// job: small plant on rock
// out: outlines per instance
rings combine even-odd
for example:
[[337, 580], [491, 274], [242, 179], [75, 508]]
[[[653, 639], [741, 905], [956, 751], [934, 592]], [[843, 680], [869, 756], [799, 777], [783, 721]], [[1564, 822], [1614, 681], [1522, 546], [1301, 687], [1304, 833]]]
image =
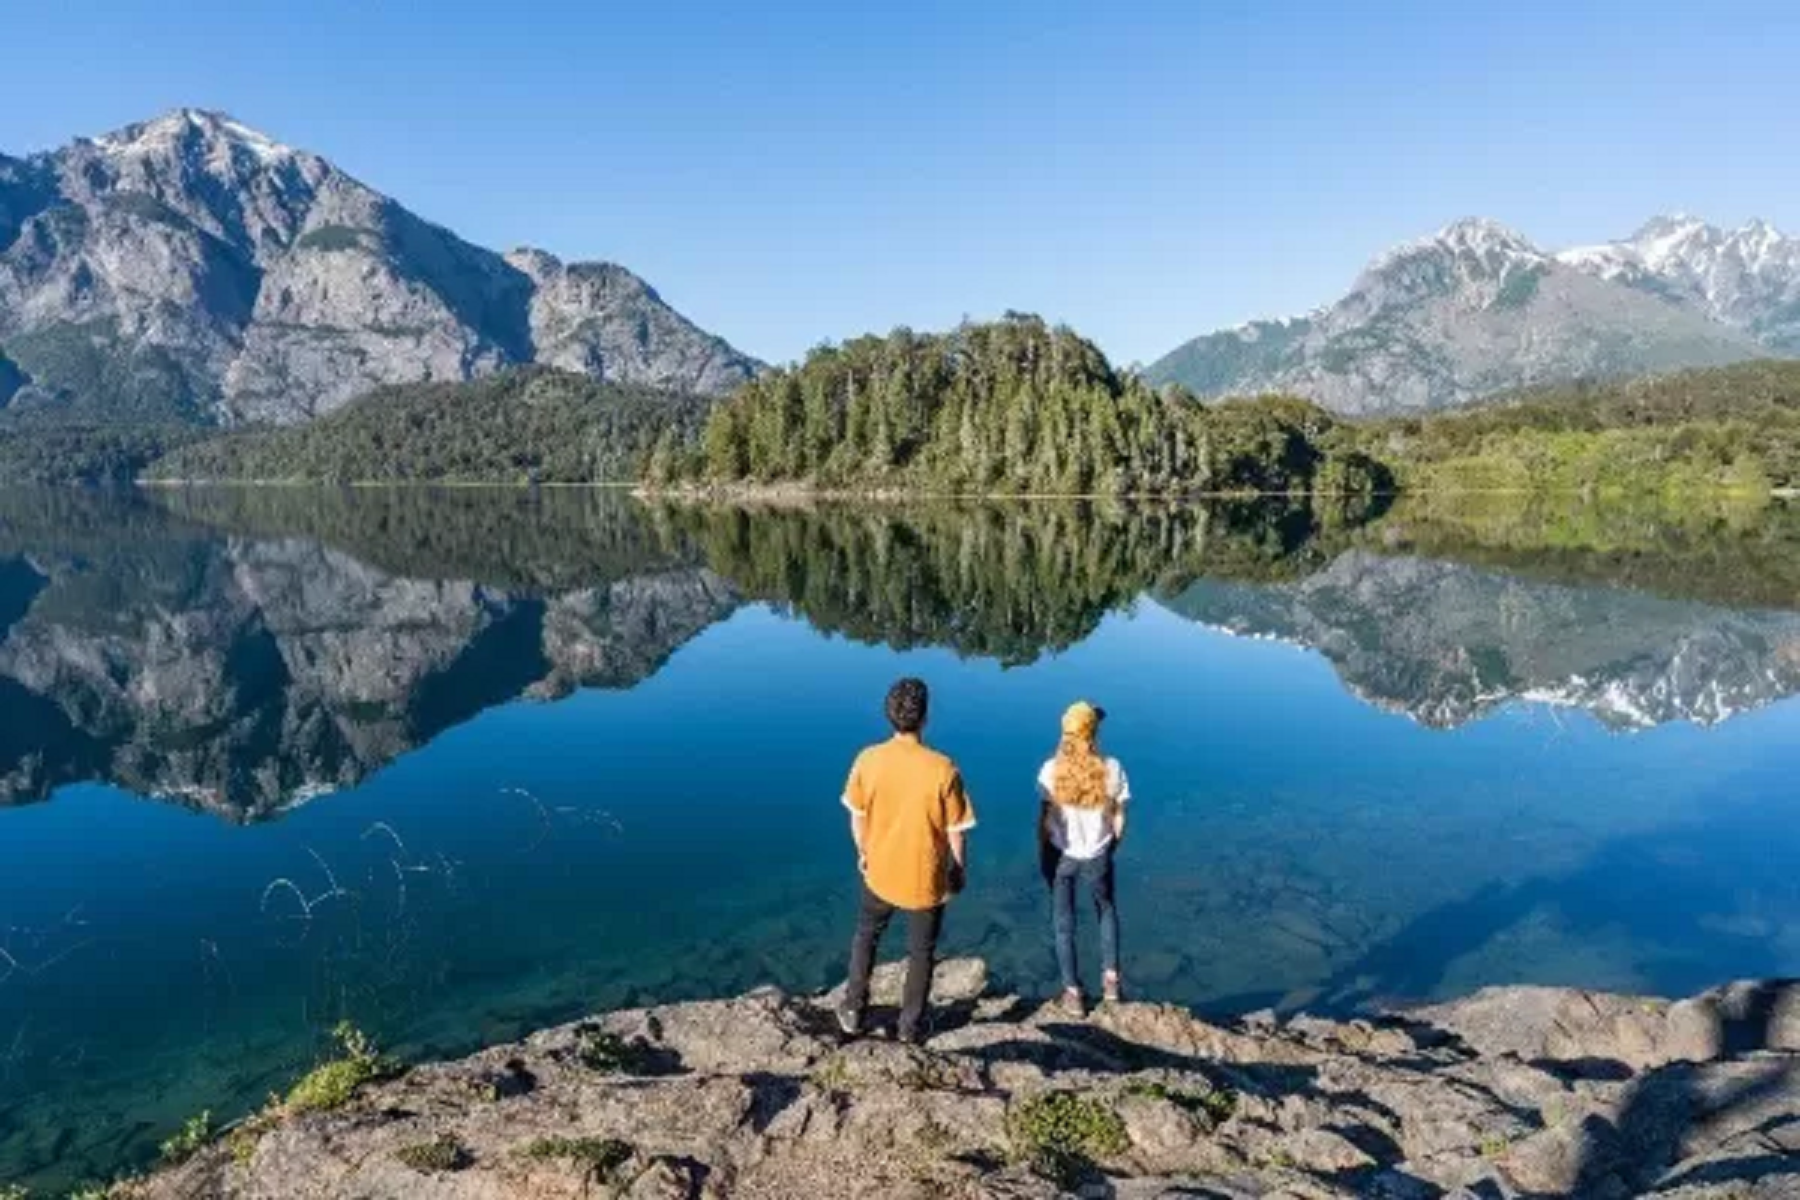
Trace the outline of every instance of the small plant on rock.
[[636, 1153], [630, 1144], [613, 1138], [587, 1137], [580, 1138], [544, 1137], [526, 1144], [519, 1152], [523, 1157], [536, 1161], [566, 1161], [580, 1166], [588, 1176], [608, 1182]]
[[396, 1151], [396, 1158], [410, 1169], [423, 1174], [447, 1173], [461, 1170], [470, 1164], [470, 1156], [455, 1136], [444, 1134], [430, 1140], [405, 1146]]
[[162, 1161], [168, 1165], [178, 1165], [189, 1160], [212, 1139], [211, 1111], [205, 1111], [187, 1120], [177, 1133], [162, 1143], [159, 1148]]
[[629, 1041], [617, 1034], [592, 1027], [577, 1030], [576, 1054], [580, 1062], [590, 1070], [608, 1074], [655, 1074], [661, 1071], [656, 1052], [639, 1040]]
[[340, 1056], [319, 1066], [300, 1080], [288, 1094], [286, 1105], [293, 1112], [330, 1111], [341, 1107], [348, 1102], [359, 1086], [396, 1074], [399, 1068], [395, 1061], [379, 1053], [368, 1036], [348, 1022], [341, 1022], [332, 1033], [340, 1048]]
[[851, 1082], [848, 1062], [843, 1054], [832, 1054], [813, 1070], [812, 1079], [817, 1086], [829, 1092], [843, 1092], [849, 1090]]
[[1215, 1128], [1231, 1118], [1236, 1110], [1238, 1095], [1229, 1089], [1217, 1088], [1201, 1091], [1172, 1087], [1159, 1082], [1138, 1082], [1128, 1086], [1125, 1091], [1129, 1095], [1166, 1101], [1205, 1121], [1209, 1128]]
[[1130, 1144], [1123, 1121], [1110, 1105], [1099, 1099], [1060, 1090], [1035, 1096], [1015, 1106], [1007, 1117], [1007, 1131], [1016, 1156], [1029, 1164], [1035, 1172], [1067, 1189], [1093, 1170], [1097, 1161], [1123, 1154]]

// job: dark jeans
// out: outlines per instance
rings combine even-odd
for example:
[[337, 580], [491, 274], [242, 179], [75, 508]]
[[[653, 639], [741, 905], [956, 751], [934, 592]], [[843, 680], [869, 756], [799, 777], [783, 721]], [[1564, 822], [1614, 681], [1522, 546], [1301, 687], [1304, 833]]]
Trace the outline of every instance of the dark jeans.
[[1056, 956], [1064, 989], [1080, 988], [1080, 981], [1075, 944], [1076, 921], [1075, 902], [1078, 883], [1085, 882], [1091, 892], [1100, 928], [1103, 969], [1116, 974], [1119, 966], [1119, 923], [1114, 897], [1114, 847], [1109, 847], [1103, 854], [1091, 859], [1077, 859], [1061, 854], [1051, 847], [1046, 854], [1045, 873], [1052, 890]]
[[905, 911], [908, 917], [908, 965], [898, 1032], [904, 1040], [923, 1032], [922, 1023], [928, 1000], [935, 964], [936, 947], [944, 916], [944, 906], [921, 910], [898, 910], [864, 886], [856, 934], [852, 944], [845, 1008], [859, 1016], [865, 1010], [877, 946], [895, 913]]

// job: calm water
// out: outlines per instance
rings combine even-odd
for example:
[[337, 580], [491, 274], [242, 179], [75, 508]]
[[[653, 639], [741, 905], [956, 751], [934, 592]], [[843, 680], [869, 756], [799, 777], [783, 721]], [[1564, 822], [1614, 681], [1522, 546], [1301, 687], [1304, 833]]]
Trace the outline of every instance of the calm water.
[[180, 493], [140, 498], [14, 491], [0, 501], [0, 1177], [56, 1187], [142, 1161], [189, 1114], [239, 1115], [305, 1069], [334, 1021], [348, 1016], [409, 1058], [456, 1053], [594, 1008], [719, 993], [766, 981], [817, 989], [839, 977], [857, 888], [838, 793], [853, 750], [881, 734], [880, 695], [897, 673], [921, 673], [934, 685], [933, 740], [959, 758], [980, 811], [971, 888], [948, 919], [947, 952], [984, 954], [1008, 984], [1047, 992], [1055, 981], [1032, 849], [1033, 777], [1066, 702], [1087, 695], [1109, 707], [1108, 746], [1130, 768], [1138, 801], [1121, 880], [1127, 978], [1138, 993], [1231, 1013], [1269, 1005], [1340, 1010], [1521, 980], [1683, 993], [1734, 976], [1800, 973], [1800, 703], [1800, 538], [1787, 511], [1668, 529], [1641, 518], [1559, 513], [1448, 521], [1391, 513], [1360, 527], [1278, 508], [1108, 511], [1048, 507], [740, 512], [648, 509], [622, 497], [573, 493]]

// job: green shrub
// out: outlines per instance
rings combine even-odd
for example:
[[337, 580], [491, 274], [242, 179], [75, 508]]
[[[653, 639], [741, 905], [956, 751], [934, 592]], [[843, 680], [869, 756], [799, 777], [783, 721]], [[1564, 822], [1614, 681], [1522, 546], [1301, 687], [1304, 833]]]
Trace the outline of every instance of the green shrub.
[[160, 1144], [160, 1154], [164, 1164], [175, 1165], [188, 1161], [210, 1141], [213, 1134], [210, 1111], [205, 1111], [187, 1120], [178, 1132]]
[[614, 1138], [585, 1137], [581, 1138], [545, 1137], [530, 1142], [518, 1152], [524, 1157], [537, 1162], [562, 1161], [580, 1165], [586, 1174], [603, 1181], [611, 1180], [622, 1166], [634, 1156], [634, 1148], [629, 1144]]
[[1066, 1091], [1039, 1094], [1016, 1105], [1007, 1116], [1007, 1132], [1016, 1156], [1030, 1165], [1034, 1171], [1064, 1187], [1070, 1187], [1093, 1170], [1096, 1162], [1122, 1154], [1129, 1146], [1126, 1128], [1116, 1111], [1103, 1100]]
[[1217, 1088], [1201, 1091], [1171, 1087], [1159, 1082], [1133, 1083], [1126, 1088], [1126, 1094], [1167, 1101], [1195, 1116], [1203, 1118], [1210, 1127], [1216, 1127], [1229, 1119], [1236, 1110], [1238, 1096], [1229, 1089]]
[[399, 1065], [393, 1060], [380, 1054], [367, 1036], [348, 1022], [342, 1022], [333, 1030], [333, 1037], [340, 1047], [340, 1057], [320, 1065], [300, 1080], [288, 1094], [285, 1104], [294, 1112], [330, 1111], [346, 1104], [359, 1086], [396, 1074]]
[[444, 1134], [430, 1140], [405, 1146], [396, 1151], [395, 1157], [404, 1165], [419, 1173], [429, 1174], [459, 1171], [468, 1166], [472, 1158], [453, 1135]]
[[659, 1074], [656, 1051], [639, 1040], [628, 1040], [608, 1031], [590, 1027], [577, 1031], [577, 1058], [588, 1069], [607, 1074]]

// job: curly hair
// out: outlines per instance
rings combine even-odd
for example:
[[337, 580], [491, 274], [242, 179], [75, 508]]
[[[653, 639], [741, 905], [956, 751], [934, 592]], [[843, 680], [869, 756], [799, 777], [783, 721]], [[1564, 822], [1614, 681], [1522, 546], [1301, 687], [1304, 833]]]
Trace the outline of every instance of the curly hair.
[[1109, 807], [1112, 801], [1108, 783], [1108, 768], [1093, 735], [1065, 734], [1060, 739], [1054, 760], [1053, 798], [1059, 806], [1081, 809], [1097, 809]]
[[886, 697], [885, 708], [887, 719], [897, 733], [916, 734], [921, 731], [927, 718], [929, 703], [929, 689], [923, 681], [917, 678], [907, 677], [899, 680], [892, 685]]

